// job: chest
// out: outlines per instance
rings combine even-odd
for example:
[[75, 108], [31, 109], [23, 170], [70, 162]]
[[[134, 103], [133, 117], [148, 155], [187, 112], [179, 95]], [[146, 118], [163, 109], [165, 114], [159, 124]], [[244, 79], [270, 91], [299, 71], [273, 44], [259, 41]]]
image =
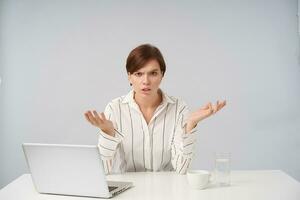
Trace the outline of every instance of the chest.
[[120, 107], [121, 111], [116, 112], [116, 116], [115, 120], [117, 129], [122, 132], [125, 137], [122, 139], [128, 138], [132, 141], [132, 135], [134, 135], [134, 139], [141, 138], [142, 140], [149, 136], [159, 134], [157, 135], [165, 134], [165, 136], [173, 132], [178, 121], [178, 116], [176, 113], [177, 109], [172, 106], [165, 105], [157, 108], [158, 109], [153, 109], [143, 110], [136, 107], [128, 106]]
[[163, 134], [163, 132], [173, 132], [175, 127], [176, 122], [178, 117], [175, 112], [177, 110], [172, 107], [167, 105], [166, 106], [162, 106], [155, 109], [137, 109], [130, 107], [129, 112], [122, 112], [122, 119], [120, 120], [121, 124], [117, 127], [122, 127], [122, 131], [125, 135], [129, 135], [133, 132], [138, 135], [142, 135], [143, 134], [148, 135]]
[[155, 112], [155, 109], [144, 110], [144, 111], [141, 109], [142, 114], [147, 124], [149, 125], [149, 123], [153, 117]]

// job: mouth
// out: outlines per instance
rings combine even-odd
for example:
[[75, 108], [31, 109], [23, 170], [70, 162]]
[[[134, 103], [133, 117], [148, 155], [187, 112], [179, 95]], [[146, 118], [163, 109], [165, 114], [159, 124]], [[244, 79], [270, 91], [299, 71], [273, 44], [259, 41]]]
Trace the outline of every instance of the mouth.
[[147, 92], [151, 90], [150, 88], [143, 88], [142, 90], [143, 92]]

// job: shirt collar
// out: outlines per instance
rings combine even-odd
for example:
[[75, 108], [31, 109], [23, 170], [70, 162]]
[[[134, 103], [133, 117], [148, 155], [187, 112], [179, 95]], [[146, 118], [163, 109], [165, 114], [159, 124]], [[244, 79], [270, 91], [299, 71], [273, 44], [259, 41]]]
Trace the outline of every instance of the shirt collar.
[[[135, 103], [134, 96], [134, 90], [132, 90], [123, 98], [122, 103]], [[158, 90], [160, 90], [162, 94], [163, 100], [161, 104], [165, 104], [170, 103], [172, 104], [176, 102], [169, 96], [160, 89]]]

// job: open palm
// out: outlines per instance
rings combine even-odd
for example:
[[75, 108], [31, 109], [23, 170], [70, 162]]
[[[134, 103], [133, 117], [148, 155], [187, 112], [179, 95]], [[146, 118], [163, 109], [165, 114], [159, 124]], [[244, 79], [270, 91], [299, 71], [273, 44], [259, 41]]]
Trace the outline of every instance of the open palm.
[[96, 110], [92, 111], [94, 112], [88, 111], [85, 114], [86, 120], [92, 124], [93, 125], [99, 128], [104, 132], [109, 135], [114, 136], [114, 127], [112, 121], [106, 119], [106, 118], [103, 112], [99, 115]]
[[195, 111], [190, 114], [188, 121], [192, 122], [196, 124], [200, 121], [214, 114], [220, 110], [226, 105], [226, 101], [221, 101], [223, 102], [217, 101], [218, 102], [214, 105], [210, 102], [204, 106]]

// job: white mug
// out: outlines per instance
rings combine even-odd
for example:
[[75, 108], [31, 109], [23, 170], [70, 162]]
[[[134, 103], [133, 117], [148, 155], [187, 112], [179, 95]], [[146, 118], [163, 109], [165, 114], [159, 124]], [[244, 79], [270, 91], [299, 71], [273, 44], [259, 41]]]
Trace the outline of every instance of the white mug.
[[191, 187], [195, 189], [203, 189], [207, 187], [211, 181], [211, 173], [209, 171], [203, 170], [191, 170], [187, 172], [187, 176], [188, 182]]

